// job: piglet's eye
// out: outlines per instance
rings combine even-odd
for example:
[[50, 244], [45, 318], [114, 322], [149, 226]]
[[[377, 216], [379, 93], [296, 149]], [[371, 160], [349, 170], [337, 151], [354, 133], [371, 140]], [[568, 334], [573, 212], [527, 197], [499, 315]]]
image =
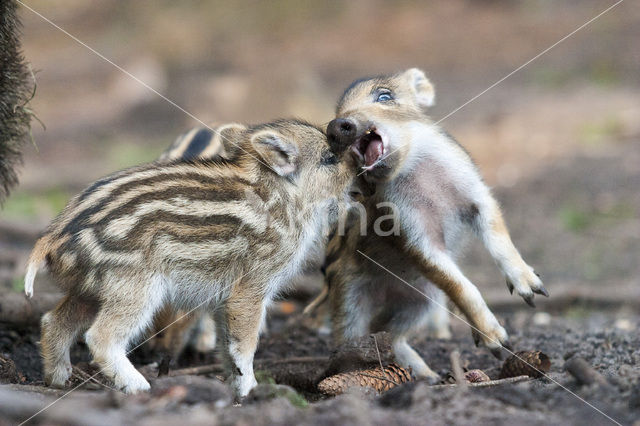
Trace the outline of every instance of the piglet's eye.
[[376, 100], [376, 102], [386, 102], [390, 101], [394, 99], [391, 93], [385, 92], [379, 94]]
[[329, 152], [324, 152], [321, 159], [321, 164], [324, 165], [332, 165], [337, 163], [337, 158], [333, 153]]

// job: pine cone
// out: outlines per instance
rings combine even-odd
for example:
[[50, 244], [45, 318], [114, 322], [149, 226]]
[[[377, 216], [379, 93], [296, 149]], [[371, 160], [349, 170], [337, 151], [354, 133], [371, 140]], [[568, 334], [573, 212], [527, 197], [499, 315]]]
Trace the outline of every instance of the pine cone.
[[384, 375], [379, 367], [365, 370], [354, 371], [338, 374], [324, 379], [318, 385], [318, 389], [322, 394], [333, 396], [341, 394], [351, 387], [369, 387], [375, 389], [378, 393], [382, 393], [391, 389], [403, 383], [412, 381], [410, 371], [394, 363], [384, 366]]
[[545, 354], [540, 351], [520, 351], [506, 359], [504, 363], [499, 377], [504, 378], [515, 377], [525, 375], [536, 378], [542, 377], [545, 373], [549, 371], [551, 365], [550, 358]]
[[473, 369], [468, 371], [464, 373], [464, 377], [467, 382], [472, 383], [487, 382], [491, 380], [485, 372], [481, 370], [477, 369]]
[[0, 384], [9, 383], [23, 383], [27, 380], [17, 368], [13, 360], [0, 356]]

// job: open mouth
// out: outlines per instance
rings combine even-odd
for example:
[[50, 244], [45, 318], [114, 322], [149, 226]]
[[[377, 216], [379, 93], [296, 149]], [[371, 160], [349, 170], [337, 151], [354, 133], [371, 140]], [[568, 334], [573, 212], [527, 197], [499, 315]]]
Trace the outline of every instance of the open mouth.
[[385, 149], [382, 136], [376, 128], [375, 126], [371, 126], [363, 135], [358, 138], [352, 146], [352, 150], [356, 155], [360, 161], [364, 163], [363, 169], [370, 170], [383, 157]]

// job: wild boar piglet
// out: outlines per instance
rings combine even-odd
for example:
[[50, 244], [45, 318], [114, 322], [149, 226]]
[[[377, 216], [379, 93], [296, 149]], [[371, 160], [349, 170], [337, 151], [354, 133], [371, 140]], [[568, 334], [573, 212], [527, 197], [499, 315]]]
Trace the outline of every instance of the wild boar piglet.
[[477, 288], [463, 273], [456, 261], [467, 234], [476, 234], [503, 273], [510, 292], [514, 291], [533, 307], [534, 294], [548, 295], [540, 279], [523, 259], [512, 242], [499, 206], [469, 155], [460, 144], [429, 118], [426, 110], [434, 104], [434, 87], [421, 70], [413, 68], [396, 74], [357, 80], [344, 93], [337, 105], [336, 118], [329, 125], [327, 131], [330, 140], [350, 146], [361, 167], [360, 173], [373, 189], [373, 195], [364, 199], [360, 209], [352, 209], [344, 229], [338, 228], [328, 244], [325, 267], [325, 291], [310, 307], [317, 306], [323, 297], [330, 300], [334, 337], [339, 342], [382, 330], [391, 332], [396, 360], [417, 375], [437, 382], [438, 377], [408, 344], [408, 337], [428, 327], [438, 337], [448, 337], [449, 327], [445, 294], [463, 312], [471, 326], [475, 342], [486, 346], [498, 356], [502, 346], [508, 346], [507, 334], [488, 307]]
[[314, 126], [298, 120], [281, 120], [272, 123], [241, 128], [236, 136], [238, 154], [232, 163], [221, 159], [154, 163], [125, 170], [99, 180], [72, 199], [37, 242], [28, 262], [24, 291], [31, 296], [37, 268], [44, 262], [65, 294], [58, 306], [43, 316], [41, 342], [45, 380], [48, 385], [63, 386], [71, 374], [69, 348], [77, 336], [86, 331], [85, 339], [95, 361], [119, 389], [132, 393], [149, 389], [149, 384], [127, 358], [127, 348], [149, 326], [156, 312], [166, 306], [187, 311], [205, 306], [214, 313], [222, 350], [229, 368], [231, 383], [237, 395], [242, 398], [256, 385], [252, 362], [267, 304], [299, 269], [307, 251], [314, 245], [323, 230], [349, 202], [348, 190], [356, 173], [347, 145], [328, 142], [325, 132]]

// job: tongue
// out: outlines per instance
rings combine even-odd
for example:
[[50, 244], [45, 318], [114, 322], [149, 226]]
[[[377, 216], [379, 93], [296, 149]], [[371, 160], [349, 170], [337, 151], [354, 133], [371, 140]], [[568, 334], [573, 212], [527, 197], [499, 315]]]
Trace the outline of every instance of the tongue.
[[365, 166], [370, 166], [376, 162], [382, 156], [383, 152], [383, 144], [381, 140], [372, 140], [368, 145], [365, 152]]

